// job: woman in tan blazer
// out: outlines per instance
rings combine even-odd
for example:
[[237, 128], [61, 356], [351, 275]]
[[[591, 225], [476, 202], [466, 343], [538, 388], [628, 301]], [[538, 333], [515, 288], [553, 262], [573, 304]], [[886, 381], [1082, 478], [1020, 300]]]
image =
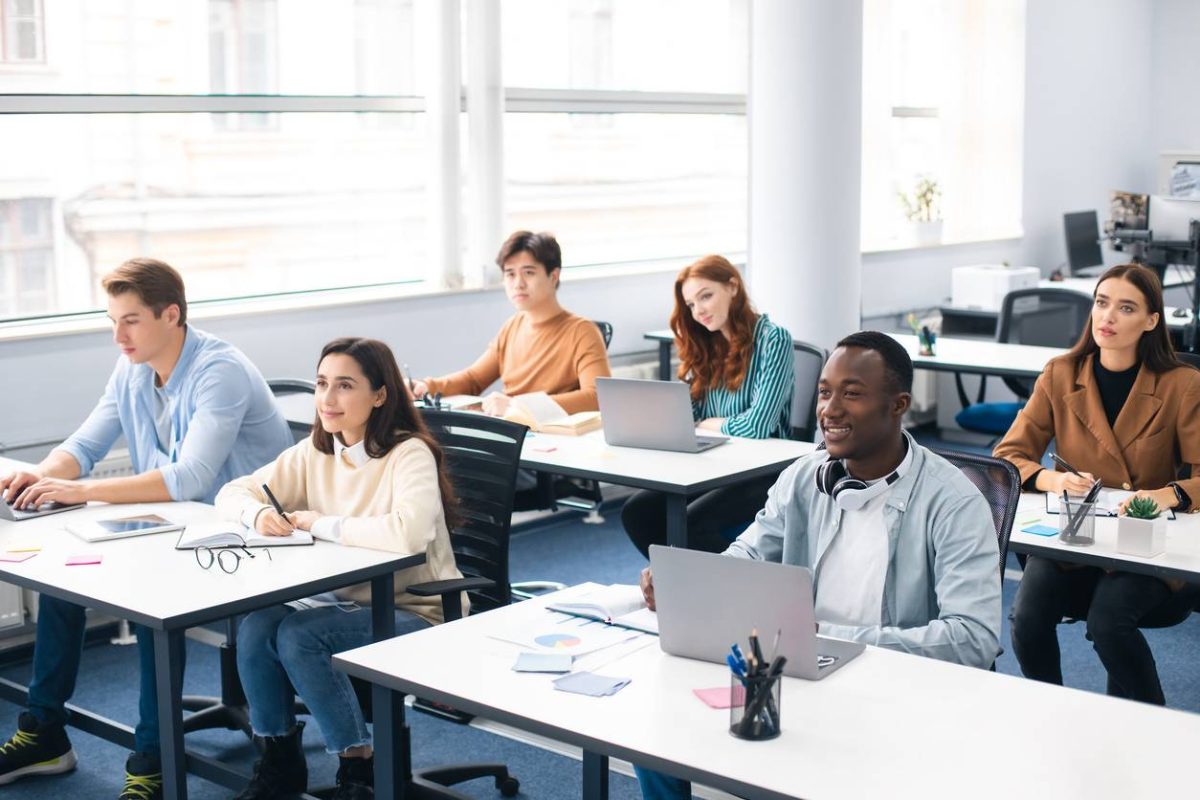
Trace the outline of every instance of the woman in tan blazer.
[[[1051, 361], [1037, 380], [1032, 396], [993, 455], [1011, 461], [1020, 471], [1025, 490], [1083, 495], [1097, 478], [1107, 487], [1133, 490], [1180, 514], [1200, 503], [1200, 372], [1181, 363], [1174, 353], [1165, 324], [1162, 290], [1156, 274], [1138, 264], [1113, 266], [1098, 280], [1091, 317], [1077, 344], [1066, 354]], [[1148, 576], [1066, 564], [1031, 555], [1027, 562], [1014, 604], [1012, 634], [1014, 650], [1025, 676], [1061, 685], [1062, 676], [1056, 626], [1064, 615], [1087, 620], [1089, 638], [1108, 672], [1108, 694], [1159, 704], [1165, 702], [1152, 654], [1138, 624], [1174, 625], [1186, 618], [1200, 597], [1200, 587]], [[1041, 460], [1053, 439], [1056, 451], [1079, 474], [1042, 468]], [[1195, 477], [1177, 480], [1180, 469], [1187, 464]]]

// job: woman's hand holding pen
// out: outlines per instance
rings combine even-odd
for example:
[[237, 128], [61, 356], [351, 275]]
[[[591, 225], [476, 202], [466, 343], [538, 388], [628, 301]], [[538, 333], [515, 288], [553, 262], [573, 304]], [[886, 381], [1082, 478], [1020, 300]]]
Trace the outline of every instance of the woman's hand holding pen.
[[255, 530], [259, 533], [266, 536], [290, 536], [294, 529], [293, 523], [288, 519], [289, 515], [282, 515], [272, 509], [264, 509], [257, 517], [255, 521]]
[[652, 611], [656, 610], [655, 604], [654, 589], [651, 568], [646, 566], [643, 570], [640, 576], [640, 586], [643, 596], [648, 608]]
[[1095, 477], [1089, 473], [1056, 472], [1044, 469], [1038, 476], [1036, 483], [1039, 490], [1052, 493], [1060, 496], [1064, 490], [1072, 495], [1085, 496], [1095, 482]]

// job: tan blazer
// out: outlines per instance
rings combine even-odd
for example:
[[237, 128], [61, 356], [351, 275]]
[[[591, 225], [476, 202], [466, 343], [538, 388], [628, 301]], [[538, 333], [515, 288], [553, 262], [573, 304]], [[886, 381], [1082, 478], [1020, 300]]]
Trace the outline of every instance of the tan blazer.
[[1157, 490], [1175, 480], [1180, 465], [1191, 464], [1193, 477], [1178, 482], [1192, 500], [1192, 509], [1200, 508], [1200, 371], [1187, 366], [1159, 374], [1142, 367], [1113, 427], [1108, 426], [1092, 366], [1092, 355], [1085, 358], [1077, 369], [1067, 356], [1052, 359], [1038, 379], [1031, 397], [993, 454], [1016, 465], [1024, 483], [1042, 467], [1040, 461], [1053, 438], [1057, 454], [1079, 470], [1092, 473], [1110, 488]]

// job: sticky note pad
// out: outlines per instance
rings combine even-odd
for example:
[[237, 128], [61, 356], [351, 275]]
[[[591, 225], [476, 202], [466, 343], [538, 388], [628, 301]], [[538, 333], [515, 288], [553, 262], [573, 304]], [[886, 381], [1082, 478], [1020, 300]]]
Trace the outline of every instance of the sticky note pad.
[[67, 566], [86, 565], [100, 564], [102, 561], [102, 555], [98, 554], [83, 554], [72, 556], [67, 559], [65, 563]]
[[0, 562], [22, 562], [38, 554], [36, 551], [23, 551], [15, 552], [11, 551], [0, 555]]
[[1058, 528], [1043, 524], [1035, 524], [1021, 529], [1022, 532], [1042, 536], [1053, 536], [1059, 533]]
[[596, 697], [612, 695], [630, 683], [631, 679], [609, 677], [587, 672], [577, 672], [558, 678], [553, 681], [555, 688], [559, 690]]
[[555, 654], [528, 652], [521, 652], [512, 668], [514, 671], [523, 672], [550, 673], [566, 673], [570, 671], [572, 664], [572, 656], [568, 654]]
[[733, 706], [733, 701], [731, 689], [728, 685], [718, 687], [703, 689], [693, 689], [693, 693], [708, 706], [719, 709], [726, 709]]

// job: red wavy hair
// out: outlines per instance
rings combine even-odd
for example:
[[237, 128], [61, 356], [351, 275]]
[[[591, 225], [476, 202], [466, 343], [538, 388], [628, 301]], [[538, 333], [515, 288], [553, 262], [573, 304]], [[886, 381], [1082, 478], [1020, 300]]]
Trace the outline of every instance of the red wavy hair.
[[[736, 392], [745, 380], [752, 352], [752, 341], [758, 314], [754, 311], [739, 272], [725, 257], [709, 254], [685, 268], [677, 276], [674, 287], [675, 304], [670, 319], [670, 325], [675, 336], [675, 344], [680, 357], [679, 378], [689, 383], [692, 400], [699, 402], [708, 391], [721, 387]], [[694, 319], [683, 298], [682, 287], [689, 278], [698, 278], [724, 284], [734, 283], [738, 289], [731, 299], [728, 320], [731, 330], [729, 340], [720, 332], [711, 332]]]

